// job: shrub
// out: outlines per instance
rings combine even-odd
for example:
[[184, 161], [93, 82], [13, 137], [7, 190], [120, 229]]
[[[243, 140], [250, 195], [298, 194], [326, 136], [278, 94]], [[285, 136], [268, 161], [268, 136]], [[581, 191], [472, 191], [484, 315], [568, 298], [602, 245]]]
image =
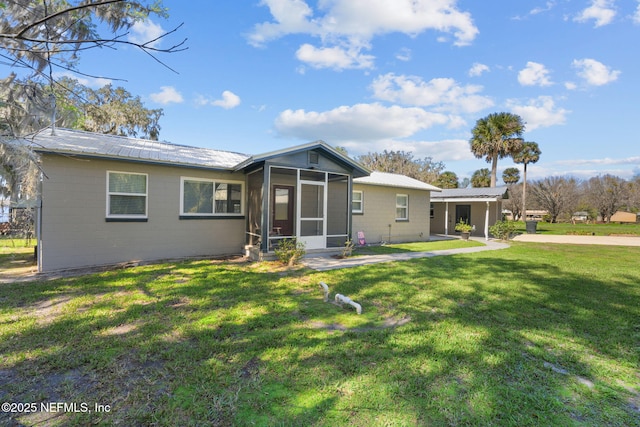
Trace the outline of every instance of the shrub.
[[355, 245], [351, 239], [350, 239], [345, 242], [345, 246], [342, 250], [341, 256], [342, 258], [346, 258], [351, 256], [355, 247]]
[[461, 217], [459, 221], [455, 226], [455, 231], [463, 232], [467, 233], [471, 232], [473, 227], [469, 224], [465, 222], [464, 222], [462, 218]]
[[295, 264], [306, 254], [304, 242], [299, 242], [294, 238], [290, 239], [282, 239], [274, 250], [275, 254], [279, 261], [290, 266]]
[[506, 221], [497, 221], [493, 226], [489, 227], [489, 231], [493, 236], [502, 240], [508, 240], [513, 233], [514, 233], [517, 228], [517, 223], [514, 221], [504, 220]]

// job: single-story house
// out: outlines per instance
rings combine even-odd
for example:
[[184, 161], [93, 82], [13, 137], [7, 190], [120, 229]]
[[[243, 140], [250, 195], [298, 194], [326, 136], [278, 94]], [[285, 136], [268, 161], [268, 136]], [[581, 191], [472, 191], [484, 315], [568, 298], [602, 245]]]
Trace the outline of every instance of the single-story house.
[[281, 239], [294, 237], [305, 243], [307, 251], [342, 247], [349, 238], [357, 241], [359, 231], [373, 241], [385, 240], [390, 235], [396, 240], [428, 238], [431, 224], [427, 212], [431, 192], [439, 189], [398, 175], [372, 173], [361, 165], [323, 142], [319, 141], [254, 156], [225, 151], [64, 129], [43, 131], [25, 141], [40, 155], [42, 175], [36, 227], [38, 267], [42, 272], [91, 266], [110, 265], [127, 262], [246, 253], [258, 257], [272, 252]]
[[503, 200], [508, 199], [508, 190], [506, 186], [499, 187], [443, 189], [440, 193], [431, 194], [431, 233], [449, 235], [455, 233], [455, 224], [461, 220], [475, 227], [471, 234], [475, 236], [484, 236], [487, 240], [489, 236], [489, 227], [502, 219], [502, 208]]
[[[638, 223], [638, 214], [630, 212], [621, 211], [617, 211], [610, 217], [610, 222], [615, 223]], [[602, 220], [600, 217], [597, 219]]]
[[[425, 195], [442, 190], [431, 185], [403, 175], [380, 172], [373, 172], [368, 176], [354, 179], [352, 202], [353, 228], [355, 233], [362, 232], [367, 243], [426, 241], [430, 239], [430, 199]], [[352, 240], [357, 243], [358, 239], [357, 233]]]

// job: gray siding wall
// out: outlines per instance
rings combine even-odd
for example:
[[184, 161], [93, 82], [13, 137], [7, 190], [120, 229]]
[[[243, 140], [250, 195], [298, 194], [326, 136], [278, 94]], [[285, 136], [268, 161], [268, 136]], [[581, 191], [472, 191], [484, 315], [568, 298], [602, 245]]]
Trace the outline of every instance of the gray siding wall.
[[[112, 264], [131, 261], [233, 254], [240, 254], [245, 240], [245, 219], [180, 219], [180, 177], [184, 176], [210, 179], [225, 179], [245, 182], [245, 175], [137, 163], [102, 160], [77, 159], [52, 155], [42, 155], [42, 166], [47, 178], [43, 182], [42, 219], [40, 250], [40, 270], [45, 271]], [[107, 170], [148, 174], [148, 222], [106, 222], [106, 184]]]
[[[413, 190], [372, 185], [365, 185], [354, 183], [353, 187], [354, 191], [362, 191], [364, 201], [363, 214], [353, 214], [353, 241], [357, 243], [357, 231], [364, 231], [367, 243], [424, 241], [429, 240], [430, 232], [430, 191]], [[407, 194], [409, 198], [409, 221], [396, 221], [396, 194]]]

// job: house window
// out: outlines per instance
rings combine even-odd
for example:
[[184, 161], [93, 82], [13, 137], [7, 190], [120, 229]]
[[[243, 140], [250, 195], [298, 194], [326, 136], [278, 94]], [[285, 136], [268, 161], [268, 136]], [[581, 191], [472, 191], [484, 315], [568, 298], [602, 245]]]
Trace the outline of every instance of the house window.
[[243, 214], [243, 184], [238, 182], [230, 182], [200, 179], [196, 178], [187, 178], [183, 177], [181, 188], [182, 193], [180, 215], [191, 216], [241, 215]]
[[431, 219], [435, 218], [435, 211], [434, 204], [432, 201], [430, 204], [430, 217]]
[[409, 219], [408, 214], [408, 195], [404, 194], [396, 194], [396, 220], [405, 221]]
[[148, 174], [108, 171], [107, 174], [107, 218], [129, 218], [134, 219], [147, 217], [147, 210], [148, 188], [147, 184]]
[[352, 196], [352, 213], [363, 213], [363, 192], [361, 191], [353, 191]]

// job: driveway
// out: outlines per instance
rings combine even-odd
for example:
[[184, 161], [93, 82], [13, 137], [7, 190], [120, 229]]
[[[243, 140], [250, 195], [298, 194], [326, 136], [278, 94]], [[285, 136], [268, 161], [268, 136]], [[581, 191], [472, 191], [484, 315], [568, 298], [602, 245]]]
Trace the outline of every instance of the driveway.
[[514, 241], [525, 242], [557, 243], [562, 244], [575, 244], [598, 245], [633, 246], [640, 246], [640, 236], [601, 236], [579, 235], [557, 235], [535, 234], [522, 234], [513, 238]]

